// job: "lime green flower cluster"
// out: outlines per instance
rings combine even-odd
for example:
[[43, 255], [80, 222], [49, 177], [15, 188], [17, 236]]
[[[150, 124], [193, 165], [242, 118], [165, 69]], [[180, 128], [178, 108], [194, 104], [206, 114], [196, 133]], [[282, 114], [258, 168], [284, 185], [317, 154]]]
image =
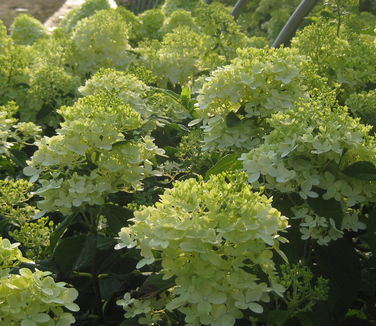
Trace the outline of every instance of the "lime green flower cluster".
[[195, 22], [201, 32], [210, 37], [209, 41], [211, 50], [219, 56], [216, 59], [212, 52], [208, 54], [209, 56], [208, 60], [217, 60], [221, 65], [226, 64], [233, 58], [237, 57], [237, 49], [242, 48], [250, 47], [249, 39], [246, 33], [242, 32], [239, 25], [231, 14], [230, 8], [224, 6], [222, 3], [214, 1], [209, 5], [205, 5], [196, 12], [195, 17]]
[[363, 92], [356, 94], [350, 95], [346, 101], [346, 105], [348, 106], [350, 110], [355, 116], [360, 118], [362, 123], [365, 124], [372, 125], [374, 133], [376, 130], [376, 89], [367, 92]]
[[36, 260], [45, 258], [46, 251], [50, 244], [50, 236], [54, 229], [54, 225], [53, 221], [50, 221], [48, 217], [43, 217], [35, 221], [23, 223], [20, 228], [9, 233], [14, 239], [22, 244], [25, 249], [25, 256], [33, 260]]
[[110, 6], [107, 0], [86, 0], [81, 6], [70, 11], [61, 23], [65, 30], [70, 31], [75, 27], [80, 20], [89, 17], [93, 15], [100, 10], [109, 9]]
[[31, 67], [32, 71], [29, 74], [33, 75], [35, 69], [38, 70], [43, 66], [47, 66], [51, 68], [55, 66], [61, 68], [65, 68], [66, 72], [71, 73], [71, 69], [74, 65], [74, 54], [72, 42], [71, 38], [71, 34], [67, 33], [62, 29], [55, 29], [49, 38], [44, 38], [40, 39], [31, 46], [33, 56], [32, 59], [33, 61]]
[[286, 309], [289, 313], [289, 317], [291, 318], [303, 312], [311, 311], [315, 304], [319, 301], [324, 301], [327, 299], [329, 290], [328, 280], [322, 277], [318, 277], [316, 281], [311, 270], [306, 266], [299, 264], [287, 265], [289, 264], [285, 264], [281, 266], [281, 274], [279, 278], [280, 283], [286, 288], [284, 295], [277, 300], [286, 303]]
[[4, 218], [9, 225], [15, 230], [8, 232], [12, 237], [23, 245], [27, 257], [33, 260], [40, 259], [44, 257], [43, 255], [48, 247], [50, 242], [50, 235], [53, 230], [53, 222], [46, 217], [34, 220], [40, 214], [40, 210], [28, 203], [33, 196], [31, 192], [34, 188], [33, 184], [26, 180], [19, 179], [17, 180], [0, 180], [0, 216]]
[[233, 60], [231, 65], [220, 68], [213, 72], [198, 94], [198, 106], [197, 113], [203, 121], [205, 149], [224, 148], [230, 148], [249, 149], [257, 145], [268, 127], [263, 118], [270, 117], [272, 113], [294, 108], [296, 101], [301, 98], [309, 99], [308, 85], [315, 87], [314, 82], [315, 76], [306, 58], [297, 54], [296, 50], [286, 49], [249, 49], [239, 51], [239, 57]]
[[141, 179], [154, 174], [151, 161], [156, 155], [164, 153], [153, 142], [152, 138], [148, 136], [142, 137], [132, 131], [142, 126], [143, 122], [141, 115], [120, 99], [104, 93], [86, 97], [79, 100], [71, 107], [63, 107], [58, 111], [65, 120], [57, 131], [57, 135], [52, 137], [45, 137], [35, 144], [39, 147], [29, 162], [29, 166], [24, 169], [25, 175], [32, 176], [31, 181], [39, 180], [41, 186], [35, 193], [45, 198], [38, 203], [40, 208], [47, 211], [59, 210], [64, 214], [70, 214], [73, 208], [88, 205], [102, 205], [107, 195], [121, 190], [128, 191], [141, 189]]
[[13, 23], [10, 28], [11, 35], [12, 39], [15, 44], [26, 45], [31, 45], [37, 40], [41, 38], [47, 37], [47, 32], [45, 28], [41, 22], [34, 18], [26, 14], [23, 14], [16, 17]]
[[153, 24], [151, 30], [140, 35], [144, 41], [139, 42], [137, 50], [141, 55], [140, 64], [153, 71], [155, 75], [159, 77], [159, 82], [163, 87], [167, 81], [173, 84], [185, 84], [193, 81], [199, 72], [205, 72], [216, 67], [227, 63], [236, 56], [236, 49], [249, 46], [248, 37], [242, 32], [227, 8], [220, 3], [205, 4], [201, 1], [165, 1], [161, 11], [157, 9], [147, 11], [139, 16], [142, 22], [141, 30], [145, 29], [146, 16], [154, 17], [153, 22], [158, 16], [158, 23]]
[[194, 31], [197, 31], [198, 29], [191, 12], [181, 9], [175, 11], [169, 16], [165, 19], [162, 27], [161, 28], [161, 32], [164, 34], [171, 32], [175, 29], [180, 26], [185, 26], [190, 28]]
[[149, 41], [141, 43], [137, 50], [142, 56], [141, 60], [144, 65], [160, 78], [161, 82], [165, 81], [169, 81], [173, 84], [184, 84], [192, 80], [195, 74], [204, 68], [203, 56], [208, 50], [208, 46], [207, 37], [192, 31], [188, 26], [179, 26], [172, 32], [166, 34], [161, 42], [155, 40], [152, 42]]
[[[30, 121], [37, 122], [41, 125], [48, 125], [56, 128], [60, 121], [55, 109], [64, 105], [71, 105], [73, 100], [77, 94], [77, 89], [80, 84], [80, 79], [68, 72], [61, 66], [55, 65], [51, 66], [47, 64], [40, 64], [33, 67], [29, 82], [29, 88], [27, 91], [28, 102], [24, 104], [20, 110], [21, 118], [25, 121]], [[43, 117], [39, 116], [42, 109], [46, 112]]]
[[138, 40], [143, 39], [157, 39], [159, 40], [162, 36], [161, 29], [164, 23], [165, 18], [166, 18], [161, 9], [157, 8], [153, 8], [144, 12], [138, 16], [140, 25], [136, 31], [136, 35], [138, 36]]
[[[142, 259], [137, 265], [138, 269], [157, 260], [156, 255], [161, 259], [162, 272], [165, 279], [176, 277], [172, 293], [174, 298], [166, 305], [166, 309], [171, 311], [177, 309], [186, 316], [185, 321], [187, 325], [213, 325], [230, 326], [234, 324], [236, 319], [242, 317], [242, 310], [250, 310], [259, 314], [264, 310], [260, 303], [269, 301], [269, 291], [283, 292], [283, 287], [273, 281], [275, 267], [272, 259], [273, 251], [280, 252], [279, 243], [286, 240], [278, 235], [288, 227], [287, 219], [271, 206], [271, 200], [262, 194], [253, 192], [251, 186], [247, 184], [247, 176], [243, 173], [238, 174], [225, 174], [213, 176], [209, 181], [190, 179], [175, 183], [174, 187], [165, 191], [160, 200], [155, 206], [146, 207], [134, 213], [133, 225], [123, 228], [119, 234], [120, 239], [116, 249], [137, 247], [141, 250]], [[259, 268], [269, 278], [271, 285], [259, 280]]]
[[109, 67], [121, 69], [125, 68], [134, 60], [134, 56], [129, 51], [131, 48], [128, 41], [129, 31], [128, 25], [124, 20], [120, 13], [113, 9], [101, 10], [89, 17], [80, 20], [72, 32], [72, 38], [75, 60], [77, 64], [76, 70], [80, 75], [84, 76], [89, 73], [93, 73], [102, 67]]
[[329, 218], [318, 215], [306, 202], [304, 204], [297, 206], [291, 208], [293, 213], [293, 219], [296, 219], [300, 221], [299, 228], [301, 233], [301, 237], [303, 240], [312, 239], [316, 241], [320, 245], [327, 245], [330, 241], [334, 241], [343, 237], [344, 231], [351, 231], [355, 232], [366, 229], [366, 225], [359, 220], [360, 211], [358, 210], [344, 207], [341, 209], [346, 209], [342, 218], [341, 223], [336, 223], [333, 218]]
[[9, 274], [9, 268], [15, 267], [21, 262], [29, 262], [22, 255], [21, 251], [17, 248], [19, 244], [17, 243], [12, 244], [8, 239], [0, 238], [0, 324], [10, 326], [69, 326], [75, 322], [75, 319], [70, 312], [65, 312], [64, 308], [73, 311], [78, 311], [79, 307], [73, 302], [78, 296], [78, 292], [73, 288], [66, 288], [67, 283], [61, 282], [56, 283], [50, 275], [51, 273], [37, 270], [34, 272], [27, 268], [23, 268], [19, 269], [18, 273]]
[[11, 38], [7, 34], [7, 30], [2, 21], [0, 19], [0, 86], [1, 84], [0, 93], [0, 105], [3, 105], [12, 100], [17, 100], [24, 97], [25, 91], [25, 85], [28, 81], [28, 67], [33, 59], [31, 52], [31, 47], [14, 44]]
[[357, 34], [346, 31], [340, 35], [337, 35], [337, 26], [322, 22], [310, 25], [298, 34], [292, 41], [292, 46], [298, 49], [300, 53], [306, 55], [311, 58], [313, 62], [317, 67], [320, 74], [326, 77], [333, 83], [338, 83], [344, 87], [345, 91], [363, 90], [367, 85], [376, 83], [376, 75], [373, 68], [376, 60], [376, 48], [375, 37], [363, 34]]
[[169, 15], [173, 13], [175, 11], [182, 9], [191, 12], [195, 12], [200, 10], [204, 6], [204, 2], [201, 0], [166, 0], [163, 5], [162, 7], [162, 11], [163, 11], [165, 15]]
[[102, 92], [111, 93], [122, 100], [124, 104], [128, 104], [144, 118], [149, 118], [154, 113], [151, 107], [147, 105], [147, 92], [150, 91], [149, 87], [132, 74], [108, 68], [109, 69], [101, 69], [96, 73], [90, 79], [86, 81], [85, 85], [79, 88], [80, 93], [85, 96], [98, 94]]
[[143, 118], [148, 120], [148, 129], [154, 129], [156, 125], [155, 119], [158, 117], [163, 117], [171, 119], [174, 121], [180, 121], [185, 118], [189, 117], [187, 110], [169, 97], [162, 93], [154, 90], [136, 77], [133, 73], [118, 71], [109, 68], [105, 69], [102, 68], [88, 80], [86, 81], [85, 85], [79, 88], [80, 93], [85, 96], [103, 93], [107, 93], [111, 96], [117, 97], [140, 113]]
[[13, 243], [13, 244], [7, 239], [0, 237], [0, 277], [9, 272], [9, 269], [18, 266], [20, 262], [29, 262], [29, 260], [25, 259], [22, 254], [22, 252], [18, 249], [19, 243]]
[[12, 117], [17, 113], [19, 109], [15, 102], [9, 102], [8, 104], [0, 107], [0, 155], [9, 155], [9, 150], [12, 148], [20, 149], [26, 145], [31, 143], [40, 138], [41, 128], [33, 123], [29, 122], [18, 122], [18, 119]]
[[0, 107], [1, 111], [0, 112], [0, 154], [3, 154], [8, 152], [9, 148], [11, 148], [13, 144], [13, 142], [11, 142], [12, 135], [14, 131], [12, 132], [13, 127], [17, 121], [17, 119], [13, 118], [13, 114], [17, 111], [18, 107], [13, 103], [9, 103], [8, 105]]
[[31, 191], [34, 185], [28, 181], [21, 179], [16, 180], [0, 180], [0, 215], [8, 220], [13, 225], [19, 226], [33, 218], [38, 211], [35, 207], [31, 206], [27, 203], [32, 197]]

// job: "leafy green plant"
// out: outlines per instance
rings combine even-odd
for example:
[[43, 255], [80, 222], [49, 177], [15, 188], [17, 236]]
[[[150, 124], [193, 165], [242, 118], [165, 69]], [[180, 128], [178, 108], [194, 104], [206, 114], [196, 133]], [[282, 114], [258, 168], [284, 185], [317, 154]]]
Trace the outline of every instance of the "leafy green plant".
[[373, 325], [376, 299], [375, 277], [376, 231], [375, 217], [376, 143], [373, 133], [375, 75], [373, 69], [375, 58], [374, 7], [367, 1], [321, 1], [304, 21], [290, 47], [272, 49], [268, 46], [298, 3], [293, 1], [250, 0], [236, 22], [230, 13], [236, 1], [164, 1], [161, 6], [137, 15], [124, 8], [109, 9], [107, 1], [89, 0], [80, 8], [73, 11], [55, 31], [46, 34], [38, 21], [20, 15], [9, 34], [0, 22], [0, 267], [0, 324], [15, 326], [77, 325], [84, 326], [126, 326], [142, 324], [160, 326], [204, 325], [223, 326], [322, 326]]

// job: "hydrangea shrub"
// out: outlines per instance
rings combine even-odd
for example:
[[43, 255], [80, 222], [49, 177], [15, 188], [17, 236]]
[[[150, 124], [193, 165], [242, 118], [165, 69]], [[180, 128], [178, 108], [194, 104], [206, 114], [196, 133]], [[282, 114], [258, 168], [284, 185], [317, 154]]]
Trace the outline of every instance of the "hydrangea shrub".
[[36, 19], [26, 14], [23, 14], [16, 17], [11, 27], [10, 26], [11, 36], [12, 40], [17, 44], [24, 45], [30, 45], [34, 43], [38, 39], [47, 37], [47, 32], [43, 24]]
[[[226, 174], [214, 176], [207, 181], [191, 179], [175, 183], [173, 188], [165, 191], [155, 206], [145, 207], [135, 213], [132, 225], [121, 229], [117, 249], [137, 247], [141, 250], [142, 259], [137, 265], [137, 269], [159, 260], [164, 280], [175, 276], [174, 285], [171, 291], [171, 299], [166, 306], [167, 311], [177, 309], [185, 315], [186, 325], [233, 325], [236, 319], [242, 317], [242, 310], [250, 310], [260, 314], [263, 310], [261, 303], [269, 300], [271, 290], [281, 294], [283, 287], [274, 282], [275, 267], [272, 259], [274, 251], [280, 252], [278, 245], [286, 240], [279, 235], [288, 227], [288, 219], [271, 206], [271, 200], [264, 195], [253, 191], [251, 186], [246, 183], [247, 176], [242, 173], [231, 175]], [[127, 293], [124, 300], [119, 302], [128, 311], [143, 311], [138, 308], [139, 303], [133, 302]], [[259, 268], [268, 278], [267, 282], [259, 281]]]
[[231, 64], [217, 69], [206, 80], [197, 98], [197, 114], [203, 123], [205, 150], [209, 150], [217, 148], [232, 148], [244, 150], [249, 149], [260, 143], [262, 137], [270, 128], [264, 119], [270, 116], [274, 113], [294, 108], [297, 100], [310, 98], [309, 89], [313, 88], [316, 84], [320, 85], [321, 81], [314, 73], [306, 58], [300, 55], [294, 49], [248, 49], [239, 52], [239, 57], [233, 60]]
[[151, 160], [157, 155], [164, 153], [154, 143], [150, 136], [144, 136], [131, 133], [143, 124], [140, 114], [120, 99], [107, 94], [99, 94], [85, 97], [76, 102], [73, 106], [60, 108], [59, 112], [64, 119], [56, 136], [44, 137], [35, 144], [39, 147], [24, 170], [25, 174], [32, 177], [32, 182], [39, 180], [41, 186], [35, 193], [43, 197], [39, 204], [40, 208], [47, 211], [59, 210], [67, 215], [76, 207], [82, 207], [86, 205], [102, 205], [107, 195], [122, 190], [135, 190], [142, 189], [141, 180], [147, 176], [154, 174]]
[[75, 312], [80, 309], [74, 302], [78, 295], [77, 289], [67, 287], [65, 282], [57, 282], [51, 277], [51, 273], [38, 270], [33, 271], [28, 268], [20, 268], [17, 273], [10, 273], [10, 268], [16, 266], [21, 262], [29, 262], [22, 255], [21, 251], [17, 248], [20, 243], [12, 243], [7, 239], [0, 238], [0, 313], [0, 322], [2, 325], [17, 326], [68, 326], [74, 323], [75, 319], [71, 312]]

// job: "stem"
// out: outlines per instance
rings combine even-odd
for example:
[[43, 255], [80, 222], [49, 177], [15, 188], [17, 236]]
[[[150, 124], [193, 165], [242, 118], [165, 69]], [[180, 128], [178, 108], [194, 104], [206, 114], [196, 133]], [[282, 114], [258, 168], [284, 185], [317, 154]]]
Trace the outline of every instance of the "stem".
[[[92, 260], [91, 266], [91, 270], [93, 285], [93, 289], [95, 297], [95, 311], [99, 318], [102, 323], [104, 318], [102, 307], [102, 302], [99, 281], [96, 258], [96, 253], [95, 253]], [[95, 243], [97, 240], [97, 236], [98, 234], [97, 229], [98, 219], [101, 211], [97, 211], [93, 208], [89, 208], [87, 216], [84, 212], [85, 219], [88, 224], [89, 230], [89, 234], [92, 234], [95, 238]], [[95, 250], [96, 252], [96, 245]]]
[[246, 4], [247, 0], [238, 0], [233, 9], [231, 13], [235, 20], [239, 17], [242, 11], [245, 4]]
[[304, 250], [302, 262], [304, 265], [309, 266], [311, 262], [312, 253], [313, 247], [313, 243], [311, 239], [310, 239], [306, 241], [304, 246]]
[[316, 4], [319, 0], [302, 0], [285, 25], [272, 45], [272, 47], [277, 48], [281, 46], [282, 44], [287, 45], [290, 41], [296, 32], [296, 31], [303, 20], [306, 17]]
[[96, 306], [96, 312], [98, 315], [101, 321], [103, 321], [104, 315], [103, 317], [102, 304], [101, 295], [100, 291], [98, 274], [97, 270], [97, 266], [95, 256], [94, 257], [92, 263], [92, 273], [93, 287], [95, 296]]

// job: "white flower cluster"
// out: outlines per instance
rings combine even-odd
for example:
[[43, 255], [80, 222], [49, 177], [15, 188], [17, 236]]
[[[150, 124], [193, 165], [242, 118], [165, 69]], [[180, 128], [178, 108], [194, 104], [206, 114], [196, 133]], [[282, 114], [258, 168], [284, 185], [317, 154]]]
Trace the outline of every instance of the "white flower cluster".
[[208, 37], [204, 35], [195, 32], [190, 28], [186, 26], [179, 26], [171, 32], [166, 34], [161, 42], [154, 40], [152, 43], [150, 40], [142, 44], [137, 50], [141, 55], [141, 61], [143, 65], [152, 71], [160, 79], [161, 83], [168, 81], [174, 84], [184, 84], [192, 80], [193, 76], [204, 68], [203, 56], [208, 50]]
[[328, 218], [318, 215], [306, 204], [297, 207], [293, 207], [292, 210], [294, 214], [293, 219], [297, 219], [300, 220], [300, 229], [303, 240], [311, 239], [316, 240], [319, 245], [326, 245], [331, 241], [333, 241], [343, 237], [343, 230], [356, 231], [367, 228], [365, 224], [359, 221], [358, 213], [354, 210], [350, 209], [344, 214], [341, 225], [337, 226], [333, 218]]
[[[208, 181], [190, 179], [175, 183], [174, 188], [165, 191], [160, 200], [155, 206], [136, 211], [132, 226], [123, 228], [119, 234], [120, 239], [116, 249], [136, 247], [141, 249], [142, 260], [138, 263], [137, 268], [155, 262], [155, 252], [159, 252], [164, 278], [176, 277], [175, 285], [172, 290], [173, 298], [166, 306], [167, 310], [178, 310], [185, 314], [186, 324], [192, 326], [204, 325], [219, 326], [232, 326], [236, 319], [242, 317], [242, 310], [250, 310], [259, 314], [264, 310], [260, 302], [269, 302], [269, 291], [281, 293], [284, 288], [273, 282], [274, 264], [272, 258], [274, 250], [280, 252], [279, 243], [285, 240], [277, 234], [288, 228], [287, 219], [271, 206], [271, 200], [259, 193], [255, 193], [247, 183], [247, 176], [243, 173], [233, 175], [226, 174], [214, 176]], [[259, 269], [268, 276], [270, 284], [259, 280]]]
[[348, 115], [346, 109], [339, 107], [333, 110], [314, 102], [307, 104], [303, 104], [297, 110], [274, 114], [268, 121], [274, 129], [264, 138], [264, 143], [251, 151], [242, 155], [244, 168], [248, 173], [250, 182], [258, 181], [261, 175], [263, 179], [259, 183], [271, 189], [275, 189], [281, 192], [298, 192], [303, 199], [319, 197], [312, 187], [325, 189], [324, 199], [334, 198], [338, 200], [344, 200], [349, 206], [371, 200], [376, 194], [376, 185], [372, 182], [365, 182], [343, 175], [335, 175], [330, 164], [344, 164], [349, 165], [357, 161], [374, 161], [376, 156], [375, 139], [367, 135], [370, 128], [363, 125]]
[[0, 238], [0, 325], [15, 326], [68, 326], [74, 323], [75, 319], [71, 313], [65, 312], [64, 308], [74, 312], [80, 309], [73, 301], [78, 297], [78, 292], [73, 288], [66, 288], [67, 283], [61, 282], [56, 283], [50, 275], [51, 273], [37, 270], [34, 272], [27, 268], [23, 268], [19, 269], [18, 273], [9, 273], [10, 267], [14, 266], [23, 261], [27, 261], [22, 255], [17, 243], [13, 244], [7, 239]]
[[[367, 134], [370, 128], [360, 124], [358, 120], [351, 118], [344, 107], [329, 108], [320, 103], [311, 101], [310, 103], [301, 103], [298, 109], [275, 114], [267, 121], [274, 129], [264, 139], [264, 143], [241, 156], [244, 168], [247, 172], [251, 183], [284, 193], [297, 192], [303, 200], [320, 197], [324, 200], [333, 199], [340, 203], [343, 213], [355, 205], [375, 201], [376, 195], [376, 183], [372, 181], [365, 181], [350, 177], [341, 172], [343, 168], [359, 161], [367, 161], [375, 163], [376, 152], [375, 139]], [[333, 220], [327, 219], [314, 213], [308, 206], [295, 209], [295, 217], [302, 219], [301, 229], [304, 239], [310, 238], [319, 239], [319, 244], [324, 244], [341, 236], [344, 229], [356, 231], [365, 226], [358, 221], [357, 214], [353, 213], [343, 217], [342, 225], [336, 227]], [[317, 191], [323, 191], [322, 195]]]
[[33, 142], [40, 137], [41, 128], [33, 123], [29, 122], [18, 122], [18, 119], [13, 117], [18, 110], [18, 106], [13, 102], [9, 102], [8, 104], [0, 107], [0, 155], [9, 155], [9, 151], [13, 146], [19, 147], [23, 147], [28, 141]]
[[73, 208], [85, 205], [101, 205], [108, 194], [117, 192], [121, 190], [130, 190], [141, 189], [141, 180], [147, 176], [154, 174], [151, 161], [155, 156], [164, 152], [153, 143], [153, 138], [147, 136], [141, 137], [131, 132], [142, 125], [143, 121], [138, 113], [120, 99], [106, 94], [97, 94], [80, 99], [71, 107], [62, 107], [59, 112], [65, 120], [57, 131], [57, 135], [52, 137], [45, 137], [36, 143], [38, 149], [24, 170], [25, 174], [32, 177], [31, 182], [39, 180], [41, 187], [35, 192], [45, 198], [38, 204], [41, 209], [48, 211], [60, 210], [63, 214], [70, 214]]
[[199, 93], [197, 113], [203, 122], [205, 149], [229, 147], [249, 150], [259, 143], [261, 138], [268, 129], [264, 118], [269, 117], [274, 113], [294, 108], [296, 101], [301, 98], [308, 99], [307, 85], [311, 85], [314, 79], [319, 79], [313, 75], [305, 58], [297, 55], [296, 51], [289, 49], [246, 49], [239, 52], [239, 57], [233, 60], [232, 64], [215, 70], [203, 86]]
[[94, 95], [104, 92], [111, 93], [120, 98], [125, 104], [129, 104], [135, 110], [141, 114], [143, 118], [147, 118], [152, 114], [146, 103], [146, 93], [148, 89], [148, 86], [134, 76], [134, 75], [108, 68], [106, 69], [101, 69], [88, 80], [86, 81], [85, 85], [79, 88], [80, 93], [85, 96]]
[[74, 51], [74, 55], [77, 63], [77, 72], [84, 76], [88, 73], [93, 73], [102, 67], [125, 68], [134, 60], [134, 56], [128, 52], [131, 48], [128, 42], [129, 27], [121, 15], [112, 8], [107, 10], [101, 10], [89, 17], [81, 19], [72, 31], [72, 42]]
[[154, 296], [150, 298], [146, 299], [137, 299], [131, 297], [130, 293], [125, 293], [124, 297], [116, 302], [127, 312], [124, 315], [125, 318], [133, 318], [140, 315], [138, 322], [143, 325], [153, 325], [162, 319], [164, 315], [164, 309], [167, 303], [171, 300], [166, 293], [162, 293], [159, 297]]
[[165, 94], [157, 92], [133, 75], [133, 74], [108, 68], [106, 69], [101, 69], [96, 73], [90, 79], [86, 81], [85, 85], [79, 88], [80, 93], [85, 96], [94, 95], [102, 93], [107, 93], [120, 99], [126, 104], [131, 106], [136, 111], [151, 125], [156, 117], [167, 117], [171, 119], [179, 121], [188, 116], [187, 111]]

